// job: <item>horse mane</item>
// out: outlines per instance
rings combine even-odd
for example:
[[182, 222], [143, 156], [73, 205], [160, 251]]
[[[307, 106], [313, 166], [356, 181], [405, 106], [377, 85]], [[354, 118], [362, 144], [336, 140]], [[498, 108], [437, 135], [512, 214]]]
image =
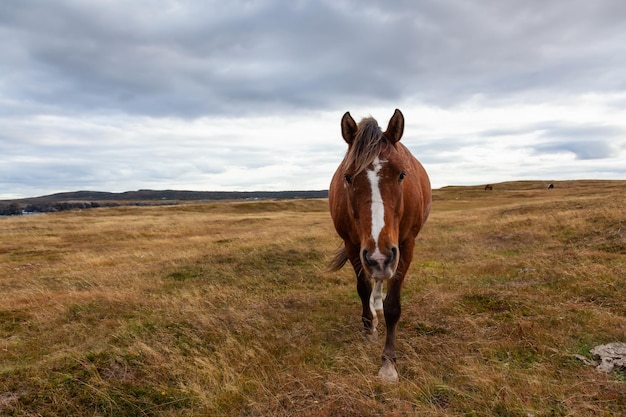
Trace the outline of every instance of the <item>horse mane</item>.
[[361, 120], [358, 125], [356, 134], [346, 154], [344, 161], [344, 170], [353, 167], [354, 171], [349, 174], [355, 175], [366, 169], [380, 153], [384, 145], [387, 143], [377, 122], [374, 118], [369, 117]]

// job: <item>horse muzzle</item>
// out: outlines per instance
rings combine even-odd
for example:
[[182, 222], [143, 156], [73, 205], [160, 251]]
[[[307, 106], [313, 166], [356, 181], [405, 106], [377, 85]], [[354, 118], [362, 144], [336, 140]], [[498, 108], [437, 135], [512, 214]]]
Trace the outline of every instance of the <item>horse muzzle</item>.
[[398, 263], [398, 249], [396, 245], [392, 245], [387, 253], [381, 253], [377, 248], [373, 253], [366, 248], [363, 248], [360, 255], [362, 264], [369, 275], [375, 280], [383, 280], [392, 278], [395, 273]]

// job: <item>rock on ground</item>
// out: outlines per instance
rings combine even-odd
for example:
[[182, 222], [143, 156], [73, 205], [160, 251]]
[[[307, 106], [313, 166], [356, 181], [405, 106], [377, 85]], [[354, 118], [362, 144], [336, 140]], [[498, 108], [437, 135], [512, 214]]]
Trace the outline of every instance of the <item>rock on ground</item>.
[[608, 373], [614, 370], [626, 369], [626, 343], [618, 343], [616, 342], [597, 346], [590, 350], [590, 353], [600, 361], [596, 368], [596, 370], [603, 372]]

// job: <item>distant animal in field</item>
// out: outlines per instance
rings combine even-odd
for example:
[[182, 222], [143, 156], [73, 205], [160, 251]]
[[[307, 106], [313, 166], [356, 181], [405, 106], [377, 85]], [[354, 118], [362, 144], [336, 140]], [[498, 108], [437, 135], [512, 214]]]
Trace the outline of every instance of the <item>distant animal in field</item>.
[[554, 189], [554, 183], [553, 185], [552, 183], [548, 185], [547, 189], [549, 190]]
[[487, 184], [484, 189], [485, 191], [492, 190], [493, 190], [493, 186], [491, 184]]
[[[376, 120], [370, 117], [362, 120], [357, 124], [347, 111], [341, 121], [341, 134], [348, 146], [346, 155], [333, 176], [329, 190], [329, 206], [335, 228], [344, 243], [331, 262], [330, 269], [337, 271], [349, 260], [356, 274], [357, 289], [362, 305], [362, 318], [365, 336], [375, 338], [377, 333], [378, 313], [385, 317], [386, 329], [386, 338], [382, 356], [382, 366], [378, 374], [385, 381], [396, 382], [399, 378], [395, 367], [396, 357], [396, 329], [401, 313], [401, 289], [412, 259], [415, 239], [427, 220], [431, 205], [432, 193], [428, 175], [420, 163], [400, 141], [404, 131], [404, 116], [396, 109], [385, 131], [381, 130]], [[387, 294], [384, 298], [382, 288], [384, 281], [387, 285]]]

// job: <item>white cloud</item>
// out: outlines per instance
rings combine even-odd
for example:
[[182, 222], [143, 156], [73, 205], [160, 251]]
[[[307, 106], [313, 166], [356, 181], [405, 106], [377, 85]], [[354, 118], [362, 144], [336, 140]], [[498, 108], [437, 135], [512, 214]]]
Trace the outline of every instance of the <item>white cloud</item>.
[[624, 175], [626, 83], [622, 70], [626, 65], [626, 3], [618, 0], [541, 2], [434, 0], [386, 2], [345, 0], [281, 2], [273, 0], [220, 2], [193, 1], [89, 2], [55, 0], [32, 7], [23, 2], [0, 2], [0, 199], [87, 188], [110, 191], [150, 188], [213, 190], [325, 189], [346, 148], [339, 134], [339, 119], [348, 109], [356, 119], [372, 114], [384, 128], [395, 107], [403, 109], [407, 123], [405, 142], [430, 170], [433, 186], [533, 178], [620, 178]]

